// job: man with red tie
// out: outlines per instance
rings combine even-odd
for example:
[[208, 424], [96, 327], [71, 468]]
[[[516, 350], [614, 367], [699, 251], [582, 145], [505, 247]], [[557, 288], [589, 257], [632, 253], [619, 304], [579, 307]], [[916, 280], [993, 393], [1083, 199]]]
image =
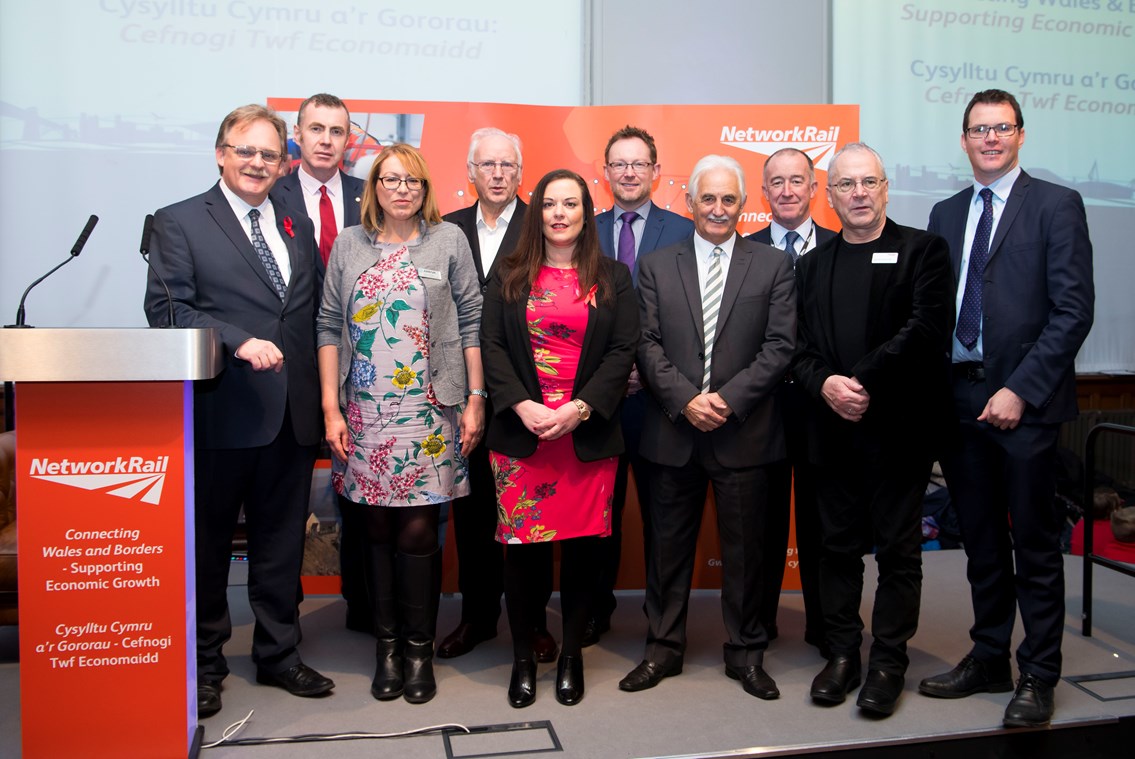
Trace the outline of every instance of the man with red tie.
[[[277, 182], [271, 194], [297, 216], [310, 219], [314, 227], [313, 252], [316, 275], [316, 308], [321, 297], [323, 279], [332, 246], [339, 232], [346, 227], [360, 224], [359, 208], [365, 185], [363, 180], [346, 174], [341, 167], [350, 134], [350, 117], [346, 105], [337, 96], [321, 93], [307, 98], [300, 106], [292, 137], [301, 154], [299, 167]], [[365, 535], [348, 515], [344, 515], [340, 543], [340, 568], [343, 596], [347, 603], [346, 625], [349, 629], [370, 633], [374, 626], [365, 581]]]

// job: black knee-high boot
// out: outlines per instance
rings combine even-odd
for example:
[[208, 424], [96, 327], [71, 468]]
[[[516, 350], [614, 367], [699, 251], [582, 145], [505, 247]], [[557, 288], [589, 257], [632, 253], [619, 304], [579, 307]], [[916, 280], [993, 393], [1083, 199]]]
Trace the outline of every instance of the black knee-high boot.
[[427, 555], [419, 556], [400, 553], [396, 555], [398, 603], [401, 614], [404, 645], [403, 697], [410, 703], [425, 703], [436, 695], [437, 688], [432, 664], [441, 585], [441, 549]]
[[393, 548], [390, 544], [369, 542], [366, 547], [368, 598], [373, 610], [374, 630], [376, 637], [376, 669], [371, 688], [372, 695], [378, 700], [390, 700], [403, 696], [403, 645], [398, 615], [399, 611], [395, 591], [395, 565]]

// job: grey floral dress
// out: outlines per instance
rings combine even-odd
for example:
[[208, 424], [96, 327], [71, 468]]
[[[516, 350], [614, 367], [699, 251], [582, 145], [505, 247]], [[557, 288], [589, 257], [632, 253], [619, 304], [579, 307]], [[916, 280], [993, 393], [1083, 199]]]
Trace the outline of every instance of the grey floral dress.
[[336, 492], [354, 502], [366, 505], [400, 507], [445, 502], [469, 493], [466, 461], [458, 452], [458, 407], [440, 405], [433, 393], [429, 363], [429, 320], [426, 290], [409, 256], [409, 243], [378, 243], [378, 261], [358, 278], [348, 310], [352, 360], [348, 381], [346, 419], [350, 438], [346, 464], [335, 461], [331, 481]]

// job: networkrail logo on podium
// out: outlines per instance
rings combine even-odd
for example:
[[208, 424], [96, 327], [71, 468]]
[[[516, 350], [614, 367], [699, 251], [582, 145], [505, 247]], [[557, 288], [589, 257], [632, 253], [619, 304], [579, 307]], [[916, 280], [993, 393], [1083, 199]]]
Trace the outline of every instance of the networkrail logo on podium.
[[759, 128], [748, 126], [726, 125], [721, 128], [720, 140], [722, 144], [768, 156], [783, 148], [795, 148], [807, 154], [812, 160], [816, 169], [826, 171], [835, 152], [840, 130], [839, 125], [821, 126], [811, 125], [803, 126], [797, 125], [780, 128]]
[[155, 505], [159, 505], [169, 463], [169, 455], [150, 458], [139, 456], [120, 456], [113, 459], [83, 460], [68, 458], [32, 458], [29, 475], [34, 478], [91, 491], [97, 491], [121, 498]]

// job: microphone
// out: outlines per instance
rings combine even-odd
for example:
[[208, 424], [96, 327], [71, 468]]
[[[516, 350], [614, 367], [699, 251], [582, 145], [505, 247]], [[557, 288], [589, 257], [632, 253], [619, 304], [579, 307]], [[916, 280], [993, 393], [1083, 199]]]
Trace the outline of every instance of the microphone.
[[30, 328], [25, 322], [26, 313], [25, 308], [25, 302], [30, 291], [56, 271], [79, 255], [86, 243], [91, 233], [99, 220], [97, 215], [92, 214], [83, 229], [71, 250], [69, 257], [42, 276], [30, 284], [21, 297], [17, 312], [15, 324], [5, 326], [11, 328]]
[[170, 291], [164, 280], [153, 265], [149, 257], [149, 247], [154, 219], [153, 214], [147, 214], [145, 218], [144, 223], [139, 251], [143, 258], [146, 262], [150, 271], [154, 274], [165, 291], [168, 307], [168, 327], [176, 327], [175, 321], [173, 301]]

